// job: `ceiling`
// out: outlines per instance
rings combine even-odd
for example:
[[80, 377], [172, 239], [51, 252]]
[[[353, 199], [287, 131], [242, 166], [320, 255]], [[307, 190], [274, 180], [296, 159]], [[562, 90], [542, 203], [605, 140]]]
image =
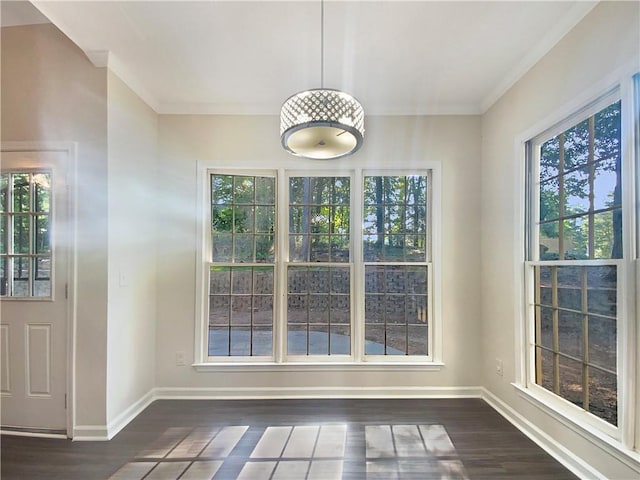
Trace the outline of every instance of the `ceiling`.
[[[77, 44], [97, 66], [108, 66], [159, 113], [246, 114], [278, 114], [284, 99], [299, 91], [321, 86], [321, 4], [319, 0], [283, 1], [234, 1], [104, 1], [33, 1], [36, 11], [26, 2], [2, 2], [3, 24], [29, 23], [28, 10], [38, 22], [44, 15]], [[448, 1], [357, 1], [327, 0], [324, 5], [324, 87], [345, 90], [361, 100], [367, 115], [436, 114], [479, 114], [489, 107], [598, 3], [579, 1], [522, 2]], [[12, 20], [13, 9], [23, 10], [22, 19]]]

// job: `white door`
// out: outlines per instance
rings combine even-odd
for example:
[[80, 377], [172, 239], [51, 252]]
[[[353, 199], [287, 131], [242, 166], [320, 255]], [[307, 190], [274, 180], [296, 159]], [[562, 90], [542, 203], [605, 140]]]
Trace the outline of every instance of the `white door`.
[[2, 151], [0, 162], [0, 308], [1, 426], [29, 430], [67, 432], [66, 402], [67, 382], [67, 282], [70, 251], [69, 220], [66, 175], [67, 153], [50, 151], [24, 152]]

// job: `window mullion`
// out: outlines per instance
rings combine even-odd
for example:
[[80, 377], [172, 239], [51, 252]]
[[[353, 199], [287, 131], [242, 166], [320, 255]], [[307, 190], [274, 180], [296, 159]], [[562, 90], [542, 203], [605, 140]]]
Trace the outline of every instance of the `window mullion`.
[[554, 266], [552, 269], [552, 333], [553, 355], [553, 385], [554, 393], [560, 395], [559, 364], [559, 331], [558, 288], [558, 267]]
[[588, 286], [587, 269], [584, 265], [581, 269], [581, 282], [582, 336], [582, 355], [583, 369], [582, 374], [583, 408], [588, 411], [589, 409], [589, 375], [590, 377], [589, 366], [590, 359], [589, 356], [589, 327], [588, 304]]
[[351, 288], [352, 334], [352, 354], [355, 360], [359, 362], [364, 359], [365, 329], [364, 327], [365, 317], [364, 305], [365, 293], [363, 250], [363, 206], [364, 202], [363, 193], [363, 173], [361, 169], [356, 169], [351, 180], [351, 196], [350, 241], [351, 255], [350, 262], [352, 266]]
[[276, 236], [277, 240], [276, 245], [275, 267], [276, 277], [274, 281], [275, 290], [274, 340], [274, 362], [279, 363], [284, 362], [286, 357], [286, 343], [285, 339], [286, 327], [287, 293], [287, 271], [289, 259], [289, 217], [288, 213], [289, 195], [289, 190], [287, 178], [283, 169], [279, 169], [277, 173], [276, 186]]
[[565, 202], [564, 179], [564, 171], [565, 167], [564, 162], [565, 161], [564, 154], [564, 133], [559, 134], [559, 161], [558, 165], [559, 173], [558, 186], [559, 190], [558, 197], [558, 213], [559, 217], [558, 222], [558, 258], [563, 261], [564, 257], [564, 228]]
[[588, 255], [590, 259], [595, 258], [595, 242], [594, 238], [595, 232], [595, 217], [594, 213], [595, 207], [595, 166], [594, 162], [595, 136], [595, 118], [592, 114], [588, 120], [589, 135], [588, 156], [589, 167], [588, 168], [588, 179], [589, 187], [588, 196], [589, 200], [588, 227]]

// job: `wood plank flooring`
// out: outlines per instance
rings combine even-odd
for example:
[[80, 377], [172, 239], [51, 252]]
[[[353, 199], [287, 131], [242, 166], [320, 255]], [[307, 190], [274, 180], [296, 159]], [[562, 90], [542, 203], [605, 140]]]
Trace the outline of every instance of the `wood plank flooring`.
[[479, 399], [351, 399], [347, 400], [268, 400], [208, 401], [204, 400], [156, 401], [109, 442], [73, 442], [65, 440], [20, 437], [3, 435], [1, 439], [1, 479], [128, 480], [211, 480], [305, 480], [496, 479], [564, 480], [577, 478]]

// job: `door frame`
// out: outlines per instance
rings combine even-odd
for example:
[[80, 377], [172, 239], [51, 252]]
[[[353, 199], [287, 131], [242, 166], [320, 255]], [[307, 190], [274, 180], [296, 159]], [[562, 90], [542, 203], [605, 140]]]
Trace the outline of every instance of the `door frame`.
[[[55, 152], [64, 154], [63, 166], [67, 187], [67, 203], [68, 225], [66, 233], [66, 238], [70, 239], [66, 270], [68, 288], [66, 301], [67, 305], [66, 326], [66, 397], [66, 437], [71, 439], [76, 424], [75, 411], [76, 371], [75, 367], [76, 351], [77, 309], [76, 305], [77, 279], [77, 193], [78, 189], [77, 174], [77, 155], [78, 147], [77, 142], [31, 141], [1, 141], [0, 146], [0, 152]], [[33, 436], [52, 436], [45, 434], [45, 435], [33, 434]]]

